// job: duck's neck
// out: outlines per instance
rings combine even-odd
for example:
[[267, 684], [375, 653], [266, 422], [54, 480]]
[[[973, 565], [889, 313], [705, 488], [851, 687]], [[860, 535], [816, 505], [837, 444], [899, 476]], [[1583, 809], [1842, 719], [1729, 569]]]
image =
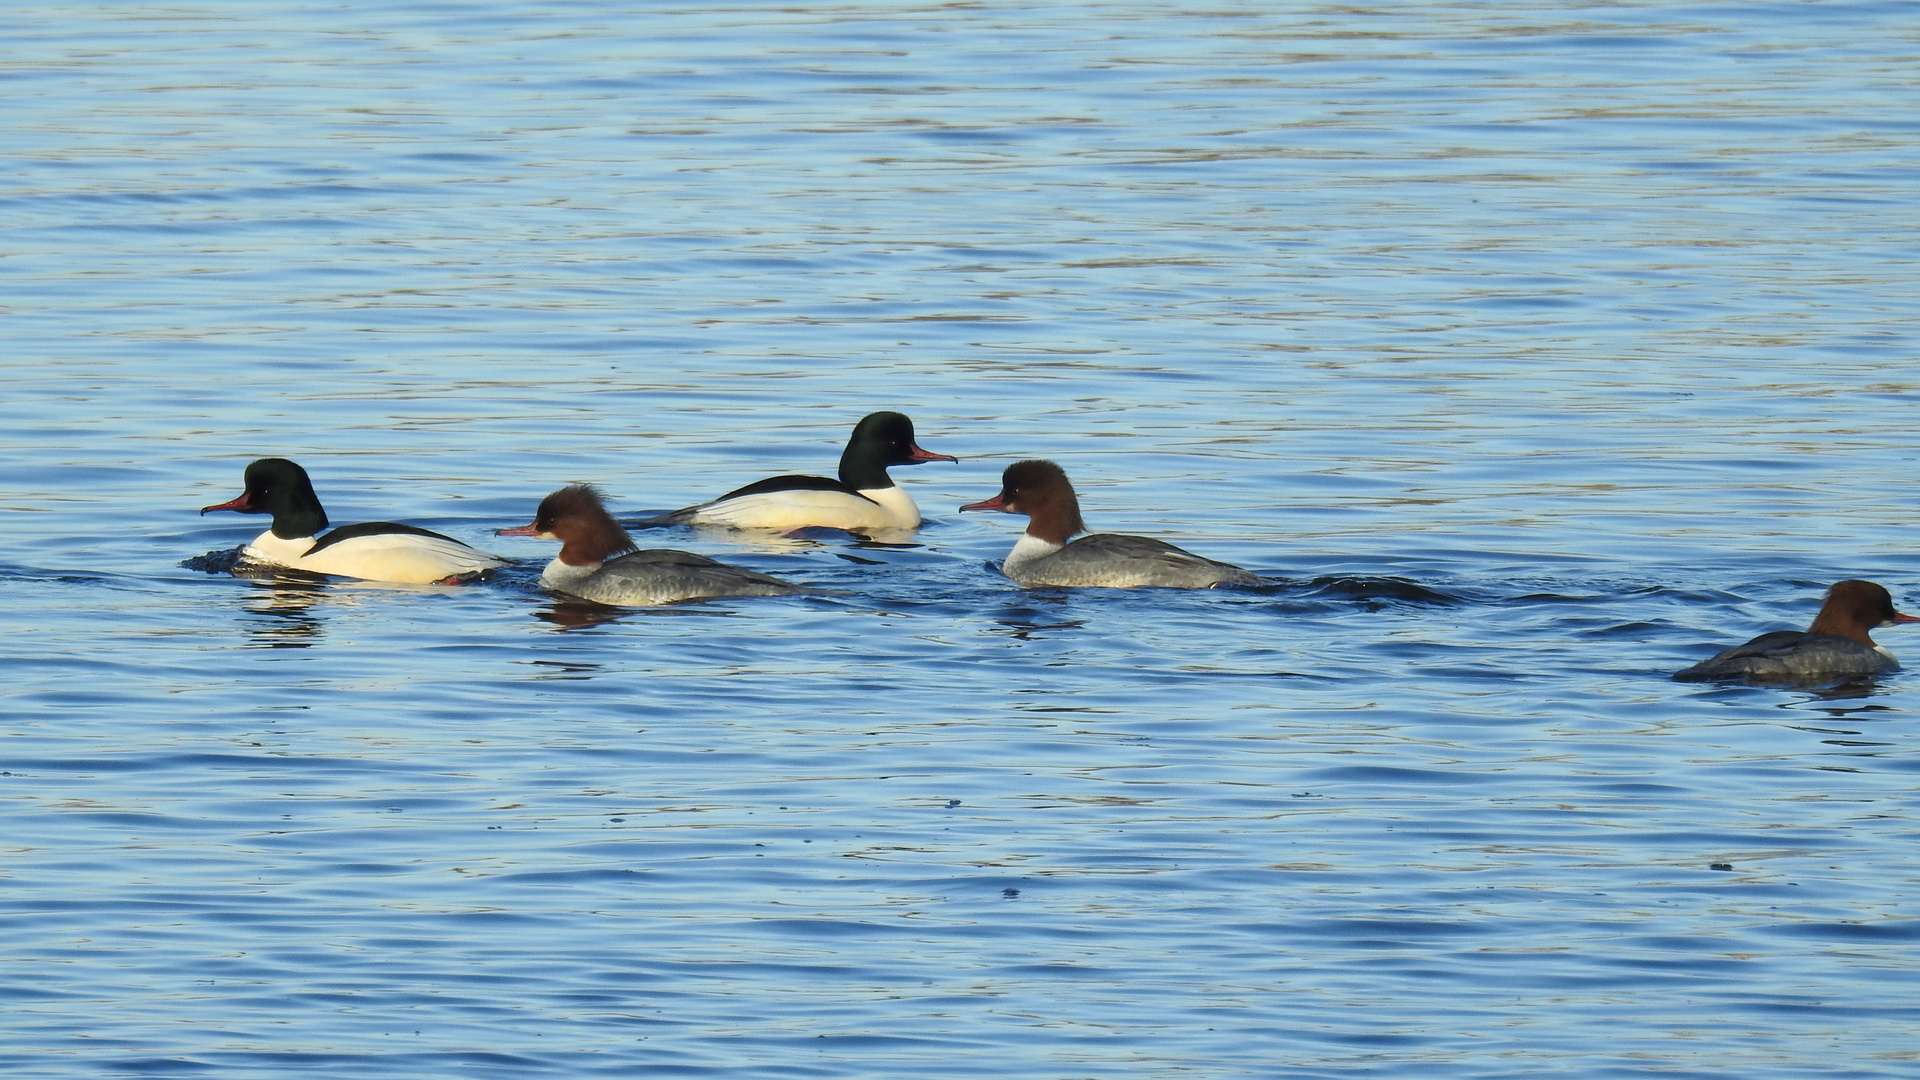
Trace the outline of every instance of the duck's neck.
[[1075, 535], [1085, 530], [1075, 494], [1063, 484], [1056, 490], [1044, 490], [1033, 496], [1021, 496], [1018, 501], [1018, 510], [1028, 515], [1027, 537], [1052, 544], [1056, 547], [1063, 546]]
[[905, 490], [889, 483], [886, 487], [873, 489], [861, 488], [859, 493], [877, 503], [889, 514], [893, 527], [912, 528], [918, 525], [921, 519], [916, 506]]
[[1872, 647], [1879, 647], [1870, 637], [1870, 625], [1851, 613], [1843, 613], [1823, 608], [1807, 631], [1812, 634], [1822, 634], [1848, 638]]
[[269, 531], [275, 536], [285, 540], [311, 539], [327, 527], [329, 519], [316, 499], [309, 505], [290, 503], [276, 508], [273, 512], [272, 526]]
[[604, 564], [597, 560], [583, 565], [572, 564], [557, 556], [547, 565], [542, 575], [542, 583], [549, 587], [563, 589], [569, 584], [577, 582], [598, 572]]
[[582, 575], [595, 572], [608, 560], [637, 549], [631, 538], [610, 516], [606, 516], [600, 527], [575, 533], [569, 531], [554, 562], [578, 569]]
[[315, 540], [313, 536], [283, 537], [274, 529], [269, 529], [258, 536], [247, 546], [248, 555], [257, 560], [282, 565], [290, 565], [302, 557], [314, 546]]
[[838, 475], [841, 482], [858, 491], [867, 492], [895, 487], [895, 483], [889, 474], [884, 456], [865, 446], [849, 445], [844, 451], [838, 467]]
[[1013, 578], [1017, 569], [1022, 566], [1060, 551], [1065, 546], [1063, 542], [1057, 542], [1034, 535], [1030, 532], [1022, 535], [1002, 565], [1003, 574]]

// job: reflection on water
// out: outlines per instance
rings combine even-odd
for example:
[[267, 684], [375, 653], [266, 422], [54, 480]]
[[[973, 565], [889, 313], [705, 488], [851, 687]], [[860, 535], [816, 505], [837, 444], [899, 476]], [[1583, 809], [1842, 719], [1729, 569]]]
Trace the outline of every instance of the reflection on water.
[[[1883, 676], [1856, 676], [1836, 681], [1778, 679], [1774, 680], [1744, 680], [1736, 678], [1712, 681], [1708, 685], [1712, 688], [1699, 691], [1696, 695], [1704, 699], [1720, 699], [1740, 701], [1754, 700], [1754, 694], [1764, 694], [1771, 698], [1781, 692], [1811, 694], [1815, 700], [1847, 700], [1881, 695], [1890, 692]], [[1795, 709], [1800, 702], [1787, 702], [1778, 707]]]
[[1084, 620], [1072, 620], [1060, 622], [1044, 622], [1003, 617], [997, 621], [996, 633], [1004, 633], [1020, 640], [1031, 640], [1043, 635], [1044, 631], [1063, 630], [1077, 630], [1084, 627]]
[[610, 606], [587, 601], [559, 599], [534, 612], [534, 618], [556, 625], [563, 629], [582, 629], [595, 627], [613, 622], [634, 613], [634, 609]]
[[259, 574], [274, 582], [266, 592], [252, 592], [243, 599], [244, 610], [254, 617], [248, 620], [249, 647], [282, 649], [311, 647], [324, 633], [323, 623], [315, 609], [316, 603], [325, 599], [326, 584], [322, 581], [307, 582]]
[[539, 670], [532, 678], [539, 680], [582, 680], [591, 678], [596, 673], [602, 670], [604, 665], [598, 663], [575, 661], [541, 661], [530, 662]]
[[1831, 685], [1807, 688], [1822, 700], [1844, 700], [1874, 696], [1884, 692], [1878, 677], [1865, 676], [1848, 679]]

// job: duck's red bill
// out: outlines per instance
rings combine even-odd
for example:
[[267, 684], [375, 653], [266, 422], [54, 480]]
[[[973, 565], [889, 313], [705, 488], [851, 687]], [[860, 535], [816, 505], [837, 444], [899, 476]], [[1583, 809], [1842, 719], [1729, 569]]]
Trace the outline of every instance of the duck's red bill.
[[910, 463], [921, 463], [933, 461], [944, 461], [957, 463], [957, 458], [928, 451], [920, 447], [916, 444], [910, 449]]

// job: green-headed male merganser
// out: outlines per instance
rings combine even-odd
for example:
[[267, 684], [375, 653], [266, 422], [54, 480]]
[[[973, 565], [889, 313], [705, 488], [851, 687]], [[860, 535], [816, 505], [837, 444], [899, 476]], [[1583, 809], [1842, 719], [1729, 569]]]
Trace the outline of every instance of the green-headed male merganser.
[[958, 459], [919, 448], [911, 420], [901, 413], [885, 411], [867, 415], [855, 428], [841, 458], [837, 478], [800, 475], [777, 476], [752, 483], [708, 502], [687, 507], [643, 523], [649, 525], [692, 524], [754, 529], [834, 528], [852, 531], [915, 528], [922, 520], [913, 500], [889, 477], [889, 467], [936, 461], [954, 462]]
[[508, 561], [478, 550], [449, 537], [416, 527], [388, 522], [370, 522], [339, 527], [321, 536], [329, 521], [304, 468], [288, 459], [270, 458], [255, 461], [245, 468], [243, 494], [227, 502], [203, 508], [200, 512], [227, 511], [272, 514], [272, 525], [243, 549], [242, 559], [256, 564], [366, 580], [423, 584], [451, 584], [486, 570], [509, 565]]

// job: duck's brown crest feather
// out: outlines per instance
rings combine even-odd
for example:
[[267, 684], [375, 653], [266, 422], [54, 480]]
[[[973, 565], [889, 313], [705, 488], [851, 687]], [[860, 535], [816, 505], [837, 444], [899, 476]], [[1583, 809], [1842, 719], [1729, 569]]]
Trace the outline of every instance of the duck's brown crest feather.
[[605, 508], [600, 490], [591, 484], [574, 484], [554, 492], [541, 501], [536, 517], [536, 527], [561, 538], [563, 545], [560, 556], [563, 561], [575, 566], [602, 561], [637, 549], [637, 545]]
[[1002, 498], [1031, 519], [1027, 533], [1055, 543], [1064, 543], [1071, 537], [1085, 530], [1075, 492], [1063, 469], [1052, 461], [1032, 459], [1014, 463], [1004, 471]]
[[1873, 645], [1869, 630], [1894, 620], [1896, 612], [1891, 596], [1885, 588], [1876, 583], [1857, 579], [1850, 579], [1837, 583], [1829, 589], [1822, 607], [1809, 629], [1809, 633], [1834, 635]]

